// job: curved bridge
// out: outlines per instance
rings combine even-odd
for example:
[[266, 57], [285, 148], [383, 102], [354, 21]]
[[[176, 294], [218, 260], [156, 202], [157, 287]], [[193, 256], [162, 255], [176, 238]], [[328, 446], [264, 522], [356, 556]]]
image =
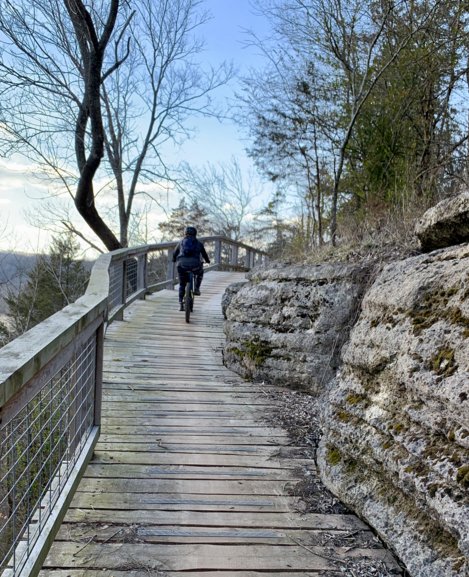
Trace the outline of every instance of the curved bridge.
[[[115, 277], [123, 279], [124, 290], [114, 290], [123, 298], [101, 302], [93, 286], [98, 282], [94, 276], [85, 300], [95, 299], [93, 306], [79, 301], [50, 320], [48, 335], [40, 328], [22, 342], [34, 343], [42, 334], [44, 347], [19, 369], [3, 381], [2, 394], [14, 393], [2, 405], [2, 485], [1, 501], [2, 541], [8, 537], [12, 544], [4, 553], [6, 576], [39, 574], [43, 577], [128, 577], [188, 575], [194, 577], [234, 577], [319, 575], [340, 576], [346, 559], [371, 558], [385, 562], [391, 574], [401, 573], [390, 553], [380, 548], [358, 549], [322, 547], [330, 535], [367, 534], [368, 528], [353, 515], [299, 515], [297, 499], [289, 496], [289, 489], [300, 479], [299, 462], [285, 432], [270, 426], [264, 418], [273, 405], [267, 387], [246, 383], [223, 366], [221, 349], [223, 340], [221, 298], [225, 288], [245, 275], [234, 272], [211, 272], [206, 276], [189, 326], [178, 309], [177, 294], [171, 290], [162, 290], [137, 301], [134, 294], [147, 293], [148, 258], [135, 253], [126, 256], [119, 274], [110, 272], [110, 295]], [[0, 359], [19, 364], [18, 358], [5, 357], [21, 350], [17, 341], [0, 351]], [[53, 329], [68, 316], [67, 330], [55, 335]], [[104, 335], [106, 314], [123, 319], [110, 325]], [[231, 267], [239, 265], [230, 252]], [[173, 277], [160, 282], [173, 285]]]

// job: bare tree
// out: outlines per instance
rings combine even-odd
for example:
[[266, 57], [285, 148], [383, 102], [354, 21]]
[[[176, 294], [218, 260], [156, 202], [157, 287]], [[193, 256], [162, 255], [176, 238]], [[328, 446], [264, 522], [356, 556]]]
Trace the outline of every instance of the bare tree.
[[[113, 0], [109, 3], [97, 3], [88, 9], [81, 0], [32, 0], [27, 2], [3, 0], [0, 7], [0, 31], [3, 51], [0, 63], [0, 84], [3, 94], [1, 111], [3, 130], [2, 148], [6, 152], [19, 151], [42, 163], [66, 184], [73, 197], [78, 212], [109, 249], [116, 248], [119, 243], [96, 209], [93, 182], [104, 152], [104, 130], [101, 108], [101, 88], [104, 79], [118, 67], [125, 55], [121, 53], [116, 39], [111, 61], [107, 57], [108, 47], [118, 27], [120, 0]], [[78, 168], [78, 174], [75, 178], [73, 194], [66, 174], [71, 172], [70, 163], [73, 156]]]
[[209, 163], [200, 169], [196, 169], [188, 164], [181, 165], [181, 177], [179, 181], [179, 187], [181, 191], [190, 201], [198, 203], [208, 214], [216, 233], [238, 240], [247, 232], [247, 218], [251, 211], [256, 192], [252, 174], [244, 176], [238, 161], [233, 157], [229, 162], [216, 165]]
[[[0, 87], [2, 91], [0, 148], [5, 155], [20, 152], [42, 167], [45, 176], [54, 177], [57, 194], [68, 192], [79, 213], [109, 250], [128, 244], [128, 232], [136, 195], [145, 196], [153, 202], [158, 202], [159, 180], [169, 177], [162, 150], [167, 141], [177, 142], [188, 134], [187, 118], [196, 113], [211, 114], [211, 92], [230, 77], [231, 71], [225, 67], [203, 73], [195, 57], [203, 47], [196, 37], [197, 30], [206, 21], [207, 15], [200, 12], [200, 0], [181, 0], [154, 2], [150, 0], [122, 0], [100, 1], [85, 5], [82, 0], [0, 0]], [[104, 214], [111, 199], [116, 218]], [[76, 227], [67, 220], [68, 230]]]
[[[105, 90], [105, 105], [107, 126], [106, 135], [107, 156], [114, 178], [118, 198], [120, 235], [121, 243], [127, 245], [127, 232], [135, 198], [143, 195], [153, 202], [157, 199], [155, 183], [167, 181], [170, 176], [163, 154], [164, 145], [169, 142], [179, 142], [192, 133], [187, 121], [197, 115], [216, 115], [211, 99], [212, 92], [228, 81], [232, 75], [231, 67], [223, 64], [217, 68], [204, 73], [195, 58], [203, 48], [203, 44], [194, 34], [208, 20], [208, 14], [200, 9], [202, 2], [198, 0], [177, 0], [157, 2], [153, 0], [140, 0], [135, 5], [135, 13], [130, 26], [132, 49], [130, 57], [110, 80], [109, 85]], [[140, 123], [140, 130], [135, 129], [136, 123]]]

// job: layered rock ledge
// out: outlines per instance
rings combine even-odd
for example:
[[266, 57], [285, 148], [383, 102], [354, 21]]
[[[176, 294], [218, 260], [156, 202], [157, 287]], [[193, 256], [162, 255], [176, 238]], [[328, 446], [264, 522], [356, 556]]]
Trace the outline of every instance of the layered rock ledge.
[[369, 270], [356, 266], [328, 265], [278, 268], [256, 273], [232, 297], [227, 310], [225, 362], [248, 378], [263, 379], [305, 389], [321, 401], [323, 434], [318, 452], [318, 462], [323, 483], [371, 524], [399, 555], [413, 577], [464, 577], [469, 571], [469, 245], [462, 245], [388, 264], [369, 287]]
[[339, 361], [341, 349], [356, 318], [358, 307], [368, 276], [368, 269], [357, 266], [329, 264], [312, 266], [293, 266], [257, 271], [250, 276], [250, 282], [236, 287], [229, 296], [230, 304], [226, 310], [225, 332], [228, 340], [224, 352], [225, 364], [246, 378], [281, 383], [287, 382], [296, 387], [306, 387], [309, 392], [321, 393], [335, 374]]
[[368, 520], [393, 547], [406, 564], [411, 575], [423, 577], [467, 576], [469, 553], [469, 249], [467, 245], [413, 258], [387, 266], [364, 297], [360, 316], [343, 351], [343, 364], [330, 389], [323, 416], [324, 432], [319, 451], [321, 475], [325, 484], [346, 503]]

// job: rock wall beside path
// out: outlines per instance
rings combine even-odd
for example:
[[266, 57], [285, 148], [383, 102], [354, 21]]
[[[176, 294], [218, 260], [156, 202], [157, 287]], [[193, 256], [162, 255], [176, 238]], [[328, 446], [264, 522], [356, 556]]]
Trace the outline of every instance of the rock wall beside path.
[[355, 266], [328, 265], [278, 268], [257, 272], [232, 297], [227, 310], [225, 362], [248, 378], [265, 379], [294, 387], [300, 386], [318, 397], [322, 406], [322, 437], [318, 453], [318, 463], [323, 481], [337, 496], [369, 522], [390, 545], [406, 565], [412, 577], [466, 577], [469, 573], [469, 245], [460, 245], [388, 264], [370, 285], [368, 270]]
[[323, 417], [324, 432], [319, 451], [319, 461], [323, 480], [342, 500], [371, 522], [393, 547], [409, 568], [411, 575], [422, 577], [464, 576], [469, 572], [469, 248], [463, 245], [393, 263], [385, 268], [364, 297], [360, 316], [343, 351], [341, 368], [330, 390]]
[[364, 287], [369, 276], [369, 270], [358, 266], [329, 264], [313, 266], [292, 266], [255, 271], [251, 274], [249, 283], [236, 287], [226, 296], [230, 303], [226, 310], [225, 332], [227, 339], [224, 355], [225, 364], [246, 378], [281, 383], [287, 382], [294, 387], [304, 387], [310, 392], [321, 395], [328, 383], [335, 374], [339, 361], [341, 347], [347, 338], [355, 318]]

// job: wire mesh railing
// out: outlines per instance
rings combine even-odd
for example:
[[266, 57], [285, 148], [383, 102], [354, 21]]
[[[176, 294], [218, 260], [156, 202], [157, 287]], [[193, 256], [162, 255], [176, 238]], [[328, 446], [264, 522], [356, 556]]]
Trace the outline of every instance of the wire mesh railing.
[[[177, 272], [171, 257], [177, 243], [171, 242], [115, 251], [100, 257], [94, 265], [88, 287], [84, 296], [1, 349], [0, 354], [0, 569], [3, 577], [32, 577], [38, 572], [99, 437], [103, 344], [105, 327], [111, 320], [122, 318], [123, 310], [134, 300], [161, 288], [172, 288], [177, 281]], [[266, 259], [266, 254], [245, 245], [219, 237], [205, 237], [204, 241], [212, 262], [211, 269], [230, 268], [245, 270]]]
[[1, 558], [7, 560], [12, 573], [17, 574], [22, 570], [53, 511], [63, 489], [74, 470], [78, 458], [92, 431], [94, 423], [96, 352], [96, 338], [89, 338], [83, 348], [53, 373], [0, 431], [0, 533], [3, 537], [0, 543]]

